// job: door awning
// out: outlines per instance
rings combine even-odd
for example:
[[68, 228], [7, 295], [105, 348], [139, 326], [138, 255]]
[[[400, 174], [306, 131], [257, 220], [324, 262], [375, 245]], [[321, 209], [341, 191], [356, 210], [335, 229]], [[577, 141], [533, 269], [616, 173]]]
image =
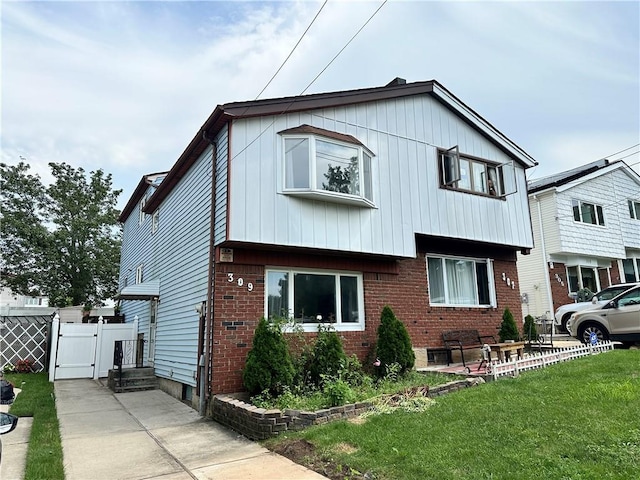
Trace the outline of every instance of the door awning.
[[150, 300], [159, 298], [159, 280], [152, 280], [149, 281], [124, 287], [115, 297], [116, 300]]

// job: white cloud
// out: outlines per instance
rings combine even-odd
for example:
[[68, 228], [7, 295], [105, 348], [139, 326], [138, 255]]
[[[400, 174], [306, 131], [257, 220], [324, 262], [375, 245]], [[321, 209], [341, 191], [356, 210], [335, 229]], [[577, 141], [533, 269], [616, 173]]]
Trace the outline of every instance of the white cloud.
[[[322, 3], [300, 1], [296, 2], [4, 2], [2, 6], [2, 161], [17, 162], [21, 154], [46, 174], [46, 162], [64, 162], [90, 170], [101, 168], [114, 174], [116, 187], [125, 189], [123, 203], [144, 173], [169, 169], [217, 104], [253, 99], [284, 60]], [[640, 45], [637, 2], [394, 2], [388, 2], [307, 93], [384, 85], [397, 75], [412, 81], [436, 79], [540, 161], [535, 176], [577, 166], [640, 141]], [[329, 2], [281, 72], [261, 98], [297, 95], [309, 84], [379, 6], [381, 2]]]

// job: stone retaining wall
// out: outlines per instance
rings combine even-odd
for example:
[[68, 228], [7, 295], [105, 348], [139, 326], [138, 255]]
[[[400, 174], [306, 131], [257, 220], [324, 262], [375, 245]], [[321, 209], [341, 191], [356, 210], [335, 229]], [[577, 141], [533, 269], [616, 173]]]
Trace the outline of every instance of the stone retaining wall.
[[[337, 420], [346, 419], [357, 416], [372, 408], [373, 404], [368, 402], [362, 402], [324, 409], [313, 412], [287, 409], [284, 412], [278, 409], [266, 409], [257, 407], [232, 396], [223, 394], [213, 397], [212, 415], [213, 419], [222, 424], [229, 427], [253, 440], [264, 440], [288, 430], [300, 430], [313, 425], [322, 424]], [[480, 378], [469, 378], [428, 388], [428, 396], [432, 398], [465, 388], [471, 387], [485, 382]]]

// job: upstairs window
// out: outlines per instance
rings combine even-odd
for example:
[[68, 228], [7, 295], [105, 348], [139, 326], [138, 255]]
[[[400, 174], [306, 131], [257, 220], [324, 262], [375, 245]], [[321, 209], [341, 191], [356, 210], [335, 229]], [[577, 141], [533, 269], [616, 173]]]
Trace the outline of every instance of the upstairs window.
[[265, 305], [267, 317], [282, 316], [289, 318], [302, 325], [305, 331], [317, 331], [318, 324], [329, 323], [337, 330], [364, 330], [364, 304], [362, 275], [358, 273], [323, 271], [305, 271], [274, 268], [266, 271], [267, 290]]
[[140, 264], [136, 269], [135, 283], [138, 284], [144, 283], [143, 282], [144, 278], [143, 277], [143, 264]]
[[372, 153], [354, 137], [304, 125], [300, 127], [279, 132], [283, 136], [284, 154], [284, 193], [303, 196], [310, 196], [321, 200], [365, 206], [373, 206]]
[[153, 213], [152, 218], [151, 229], [151, 233], [154, 234], [157, 232], [159, 225], [159, 209], [158, 209]]
[[450, 149], [439, 151], [439, 161], [441, 177], [441, 186], [448, 188], [489, 196], [502, 197], [517, 192], [517, 187], [515, 176], [515, 169], [512, 163], [499, 165], [486, 160], [466, 155], [461, 155], [457, 146]]
[[629, 200], [628, 203], [629, 208], [630, 216], [633, 219], [640, 220], [640, 202], [632, 200]]
[[574, 199], [572, 201], [572, 205], [574, 221], [588, 224], [604, 226], [605, 224], [602, 206], [580, 201]]
[[139, 224], [143, 223], [145, 219], [145, 214], [144, 209], [146, 205], [146, 197], [143, 197], [139, 204]]

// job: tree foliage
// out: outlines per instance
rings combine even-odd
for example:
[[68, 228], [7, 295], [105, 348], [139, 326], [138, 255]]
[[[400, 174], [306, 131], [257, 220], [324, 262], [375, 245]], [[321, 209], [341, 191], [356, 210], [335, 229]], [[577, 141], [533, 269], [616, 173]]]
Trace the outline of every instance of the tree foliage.
[[0, 199], [2, 203], [0, 247], [0, 283], [17, 293], [30, 296], [47, 296], [51, 305], [62, 307], [70, 305], [97, 305], [116, 294], [117, 289], [121, 236], [116, 205], [121, 190], [112, 190], [112, 177], [100, 169], [86, 174], [83, 168], [77, 169], [65, 163], [49, 163], [54, 181], [46, 187], [38, 175], [29, 174], [29, 165], [21, 161], [18, 165], [0, 164]]
[[381, 316], [381, 322], [377, 331], [377, 339], [376, 350], [377, 358], [381, 364], [377, 372], [381, 375], [385, 373], [385, 367], [397, 363], [400, 367], [400, 373], [404, 373], [413, 368], [415, 361], [415, 357], [408, 332], [405, 326], [401, 321], [397, 319], [391, 307], [387, 305], [383, 308]]
[[317, 338], [313, 350], [312, 359], [310, 367], [310, 375], [311, 381], [317, 385], [321, 385], [323, 376], [337, 377], [341, 371], [347, 365], [347, 358], [344, 352], [342, 341], [335, 330], [330, 326], [325, 326], [319, 325]]
[[538, 337], [537, 330], [534, 317], [530, 315], [526, 315], [523, 330], [523, 336], [525, 340], [532, 341], [536, 341]]

